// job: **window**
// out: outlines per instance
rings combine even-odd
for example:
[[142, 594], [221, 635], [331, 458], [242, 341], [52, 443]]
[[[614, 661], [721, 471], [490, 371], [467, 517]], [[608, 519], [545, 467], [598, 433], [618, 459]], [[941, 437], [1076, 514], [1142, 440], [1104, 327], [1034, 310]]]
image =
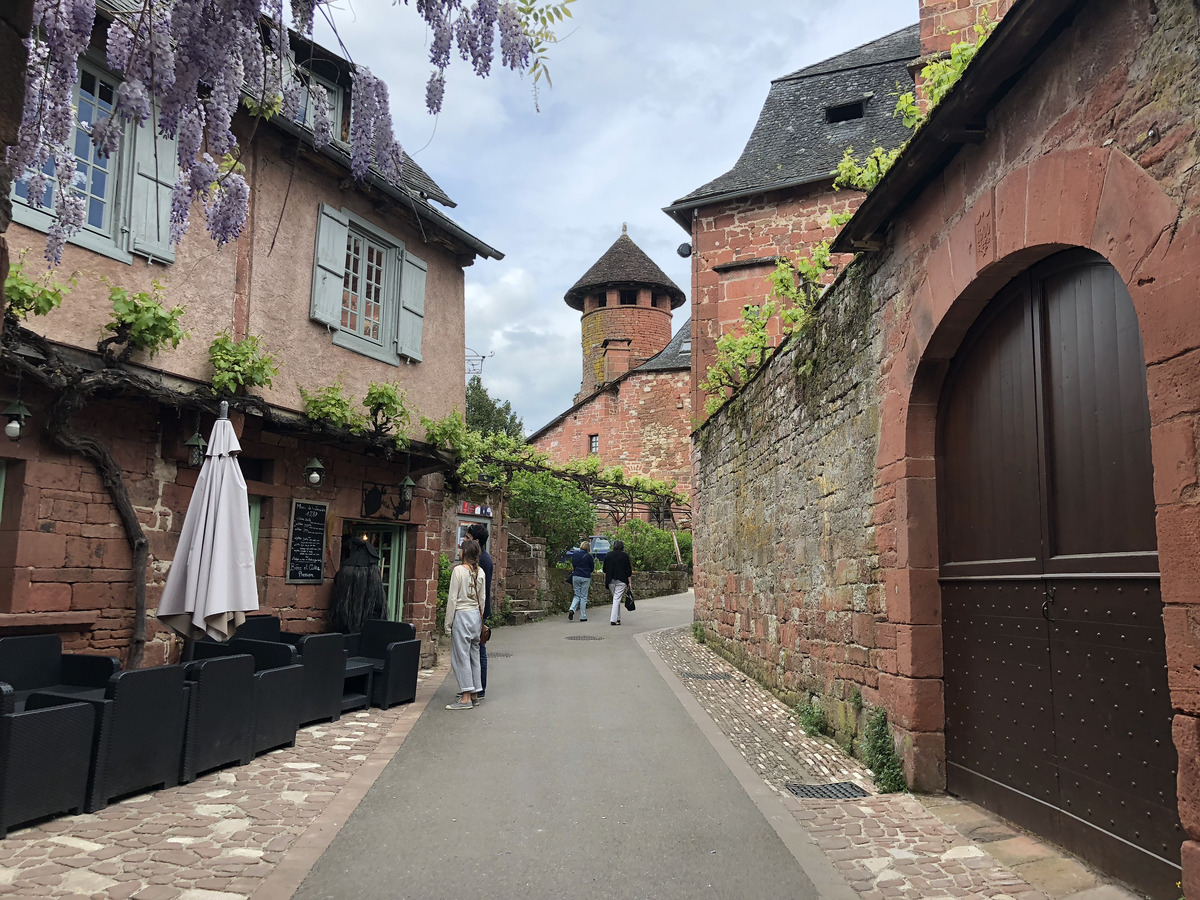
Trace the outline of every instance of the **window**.
[[[175, 258], [169, 241], [171, 196], [176, 174], [176, 142], [162, 137], [151, 124], [127, 129], [117, 153], [103, 159], [92, 145], [87, 127], [111, 114], [120, 79], [81, 58], [74, 96], [76, 115], [74, 145], [77, 167], [73, 188], [85, 199], [84, 226], [69, 242], [129, 263], [133, 252], [168, 262]], [[12, 192], [14, 221], [41, 231], [48, 231], [56, 216], [53, 210], [54, 166], [50, 161], [44, 171], [51, 178], [41, 208], [28, 205], [29, 173], [16, 180]]]
[[861, 100], [853, 102], [825, 108], [826, 122], [832, 124], [864, 118], [865, 110], [865, 101]]
[[637, 305], [637, 290], [623, 290], [619, 292], [619, 299], [620, 305]]
[[589, 454], [598, 454], [599, 450], [599, 438], [598, 434], [589, 435]]
[[341, 109], [342, 89], [336, 84], [311, 73], [306, 73], [298, 78], [301, 83], [301, 100], [295, 121], [310, 129], [314, 127], [314, 118], [316, 97], [311, 89], [313, 85], [319, 85], [326, 90], [326, 103], [332, 128], [332, 136], [336, 139], [342, 139], [341, 129], [342, 117]]
[[262, 496], [256, 495], [248, 495], [249, 516], [252, 542], [252, 550], [253, 558], [257, 561], [257, 552], [260, 532], [260, 528], [262, 513]]
[[427, 264], [405, 249], [405, 244], [352, 213], [321, 204], [319, 213], [310, 317], [332, 329], [334, 344], [396, 366], [402, 357], [415, 362], [421, 361]]
[[597, 295], [596, 299], [597, 307], [606, 307], [607, 303], [607, 292], [602, 292]]

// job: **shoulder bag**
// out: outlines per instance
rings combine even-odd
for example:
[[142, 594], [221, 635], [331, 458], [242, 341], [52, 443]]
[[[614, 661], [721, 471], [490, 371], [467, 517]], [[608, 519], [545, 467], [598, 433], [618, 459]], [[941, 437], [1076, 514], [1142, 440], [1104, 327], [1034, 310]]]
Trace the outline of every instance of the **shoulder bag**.
[[[491, 636], [491, 628], [483, 621], [483, 609], [480, 605], [481, 625], [481, 631], [479, 641], [481, 645], [486, 644]], [[471, 586], [470, 593], [478, 604], [478, 600], [477, 575], [471, 578]]]

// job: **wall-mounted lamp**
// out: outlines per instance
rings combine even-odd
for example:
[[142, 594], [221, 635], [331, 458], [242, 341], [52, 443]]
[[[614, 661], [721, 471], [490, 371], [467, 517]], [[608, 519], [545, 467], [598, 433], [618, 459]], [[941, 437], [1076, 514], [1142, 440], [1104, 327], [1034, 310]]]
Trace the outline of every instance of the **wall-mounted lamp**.
[[196, 431], [189, 439], [185, 441], [185, 445], [188, 449], [188, 466], [195, 468], [200, 467], [204, 462], [207, 445], [207, 440], [199, 433], [199, 420]]
[[676, 251], [679, 256], [685, 259], [691, 257], [693, 248], [690, 243], [685, 242], [680, 245], [679, 246]]
[[319, 459], [313, 457], [306, 465], [304, 472], [306, 484], [313, 487], [319, 486], [323, 483], [324, 477], [324, 467]]
[[4, 428], [6, 436], [14, 442], [19, 441], [23, 433], [26, 419], [32, 414], [19, 398], [9, 404], [2, 414], [9, 419]]
[[411, 503], [415, 482], [409, 477], [407, 475], [401, 486], [401, 493], [403, 501], [406, 505]]

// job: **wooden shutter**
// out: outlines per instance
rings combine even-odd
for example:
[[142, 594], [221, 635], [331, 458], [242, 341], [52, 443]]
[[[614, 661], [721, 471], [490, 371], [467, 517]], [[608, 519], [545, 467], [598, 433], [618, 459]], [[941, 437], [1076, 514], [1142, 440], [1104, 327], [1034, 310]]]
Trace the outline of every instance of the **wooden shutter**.
[[397, 344], [399, 352], [414, 361], [422, 361], [421, 355], [427, 269], [427, 264], [407, 251], [403, 251], [400, 295], [401, 301], [398, 339]]
[[319, 208], [310, 312], [311, 318], [333, 328], [339, 327], [341, 312], [344, 274], [346, 263], [348, 231], [348, 215], [335, 208], [321, 203]]
[[133, 155], [130, 218], [130, 251], [163, 260], [174, 261], [174, 249], [170, 242], [170, 218], [173, 189], [178, 170], [176, 140], [162, 136], [153, 125], [156, 118], [133, 130]]

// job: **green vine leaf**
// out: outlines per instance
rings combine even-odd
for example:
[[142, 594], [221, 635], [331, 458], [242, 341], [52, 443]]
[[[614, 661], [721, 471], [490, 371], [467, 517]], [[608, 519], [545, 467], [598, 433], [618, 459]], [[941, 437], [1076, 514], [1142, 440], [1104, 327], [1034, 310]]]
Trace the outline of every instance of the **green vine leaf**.
[[236, 394], [239, 389], [249, 387], [271, 387], [273, 378], [279, 373], [279, 365], [275, 357], [262, 346], [260, 337], [251, 334], [241, 341], [234, 341], [227, 331], [219, 334], [209, 346], [209, 357], [214, 367], [213, 387], [217, 394]]
[[38, 316], [46, 315], [60, 306], [68, 291], [77, 285], [78, 279], [77, 274], [72, 274], [65, 283], [59, 282], [51, 277], [51, 273], [47, 272], [39, 279], [30, 278], [25, 272], [24, 254], [12, 265], [4, 283], [6, 311], [22, 321], [31, 315]]

